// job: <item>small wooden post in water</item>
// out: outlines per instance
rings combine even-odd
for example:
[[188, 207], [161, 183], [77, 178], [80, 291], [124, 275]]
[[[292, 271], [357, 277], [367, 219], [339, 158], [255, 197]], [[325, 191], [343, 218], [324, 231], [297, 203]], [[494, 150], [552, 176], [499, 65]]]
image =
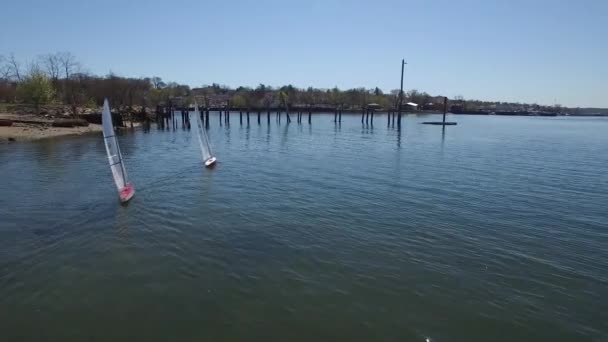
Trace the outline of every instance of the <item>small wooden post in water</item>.
[[312, 112], [311, 108], [309, 108], [308, 123], [311, 124], [311, 118]]
[[260, 120], [261, 112], [258, 108], [257, 114], [257, 118], [258, 124], [260, 124]]
[[375, 109], [371, 109], [371, 123], [373, 126], [374, 115]]
[[246, 112], [247, 122], [248, 126], [250, 122], [249, 108]]
[[241, 126], [243, 122], [243, 115], [242, 108], [239, 113], [240, 121]]
[[270, 111], [270, 108], [267, 108], [267, 123], [270, 124], [270, 113], [271, 115]]
[[287, 98], [285, 97], [284, 96], [283, 100], [285, 107], [286, 113], [287, 123], [290, 123], [291, 121], [289, 113], [289, 107], [287, 102]]
[[341, 119], [343, 106], [340, 106], [339, 113], [338, 122], [341, 122]]
[[365, 113], [365, 108], [362, 108], [362, 113], [361, 122], [363, 125], [364, 121]]
[[448, 98], [446, 97], [444, 97], [444, 102], [443, 119], [443, 123], [444, 127], [445, 127], [447, 108], [447, 102]]
[[336, 106], [334, 113], [334, 122], [337, 122], [338, 113], [338, 109]]

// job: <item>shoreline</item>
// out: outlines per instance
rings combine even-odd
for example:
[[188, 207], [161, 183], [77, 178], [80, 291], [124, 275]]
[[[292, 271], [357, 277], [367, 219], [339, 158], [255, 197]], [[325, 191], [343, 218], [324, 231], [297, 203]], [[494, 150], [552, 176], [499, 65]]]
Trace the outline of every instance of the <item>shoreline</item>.
[[[0, 120], [13, 122], [8, 126], [0, 125], [0, 144], [37, 141], [47, 139], [69, 136], [75, 136], [88, 134], [102, 132], [102, 124], [88, 123], [87, 126], [61, 127], [52, 126], [55, 119], [35, 115], [4, 113], [0, 113]], [[134, 122], [133, 127], [139, 127], [142, 123]], [[125, 120], [124, 124], [130, 127], [131, 122]]]
[[12, 126], [4, 127], [6, 126], [0, 127], [0, 142], [5, 143], [19, 142], [34, 141], [59, 137], [77, 135], [100, 132], [102, 131], [102, 125], [90, 124], [86, 127], [74, 127], [70, 128], [60, 127], [50, 127], [41, 125], [18, 123], [13, 123]]

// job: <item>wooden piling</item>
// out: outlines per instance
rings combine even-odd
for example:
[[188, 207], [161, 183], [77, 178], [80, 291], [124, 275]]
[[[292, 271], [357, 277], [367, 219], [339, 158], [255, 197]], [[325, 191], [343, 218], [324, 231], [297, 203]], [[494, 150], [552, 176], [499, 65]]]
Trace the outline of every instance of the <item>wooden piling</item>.
[[287, 123], [290, 123], [291, 121], [290, 115], [289, 112], [289, 107], [286, 100], [285, 101], [285, 107], [286, 113]]
[[373, 124], [375, 109], [371, 109], [371, 125], [373, 125]]
[[334, 122], [337, 122], [338, 114], [338, 109], [336, 106], [334, 113]]
[[239, 113], [240, 121], [241, 126], [243, 122], [243, 113], [241, 109]]
[[260, 119], [261, 115], [261, 111], [259, 109], [257, 112], [257, 121], [259, 125], [261, 123]]
[[312, 111], [309, 107], [308, 118], [308, 123], [311, 124], [311, 121]]
[[250, 114], [248, 109], [246, 112], [247, 122], [248, 126], [250, 122]]
[[444, 97], [444, 101], [443, 116], [443, 124], [445, 128], [446, 119], [447, 107], [448, 98], [446, 97]]

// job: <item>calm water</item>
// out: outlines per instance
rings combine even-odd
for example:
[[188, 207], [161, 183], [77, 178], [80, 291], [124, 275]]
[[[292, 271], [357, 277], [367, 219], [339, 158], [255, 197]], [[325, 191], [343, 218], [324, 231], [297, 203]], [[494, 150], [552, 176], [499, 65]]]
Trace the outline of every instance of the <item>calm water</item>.
[[336, 341], [564, 341], [607, 341], [608, 335], [608, 118], [455, 117], [460, 126], [442, 128], [417, 124], [430, 117], [406, 117], [402, 131], [386, 127], [386, 117], [376, 117], [375, 127], [362, 127], [359, 116], [344, 116], [340, 127], [332, 123], [333, 115], [313, 117], [313, 125], [284, 122], [258, 125], [254, 115], [248, 129], [233, 112], [229, 128], [213, 116], [209, 135], [220, 162], [214, 170], [203, 170], [194, 131], [137, 130], [119, 137], [126, 165], [137, 192], [128, 206], [119, 205], [100, 135], [0, 146], [0, 340], [5, 341]]

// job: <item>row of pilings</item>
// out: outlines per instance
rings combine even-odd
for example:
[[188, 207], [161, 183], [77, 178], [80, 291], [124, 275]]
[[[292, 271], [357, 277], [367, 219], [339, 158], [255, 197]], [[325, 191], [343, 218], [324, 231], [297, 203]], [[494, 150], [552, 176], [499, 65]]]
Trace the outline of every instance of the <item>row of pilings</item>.
[[[208, 127], [209, 123], [210, 111], [217, 112], [220, 124], [224, 123], [229, 125], [231, 116], [231, 110], [239, 113], [239, 124], [245, 123], [249, 124], [255, 119], [259, 125], [264, 121], [270, 123], [274, 112], [274, 120], [280, 123], [284, 116], [287, 122], [291, 122], [291, 116], [288, 108], [282, 109], [246, 109], [240, 108], [236, 109], [226, 108], [212, 109], [208, 107], [199, 107], [202, 122]], [[190, 115], [191, 108], [183, 107], [169, 107], [157, 106], [155, 120], [160, 128], [177, 128], [181, 120], [181, 127], [191, 128]], [[306, 120], [311, 125], [313, 109], [297, 109], [291, 113], [296, 115], [296, 123], [302, 123]], [[377, 109], [366, 107], [360, 110], [362, 124], [373, 124]], [[396, 120], [398, 111], [393, 110], [387, 110], [387, 126], [400, 125], [400, 120]], [[344, 110], [341, 106], [334, 109], [334, 122], [341, 123]], [[350, 109], [349, 113], [355, 113]], [[324, 113], [329, 112], [325, 109]]]

